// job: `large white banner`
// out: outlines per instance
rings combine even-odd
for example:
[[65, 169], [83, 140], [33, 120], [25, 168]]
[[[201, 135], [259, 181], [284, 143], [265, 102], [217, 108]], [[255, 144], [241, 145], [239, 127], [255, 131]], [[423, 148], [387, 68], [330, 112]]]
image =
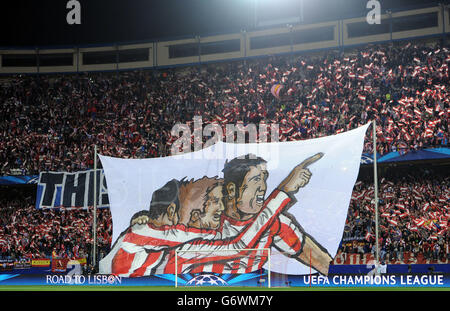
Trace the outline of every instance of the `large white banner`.
[[[249, 154], [253, 154], [267, 161], [265, 168], [269, 174], [265, 181], [256, 180], [260, 186], [252, 204], [259, 207], [262, 200], [260, 193], [264, 193], [264, 202], [269, 196], [291, 173], [293, 169], [306, 159], [318, 154], [324, 154], [307, 165], [309, 172], [301, 176], [304, 182], [294, 194], [296, 202], [286, 210], [281, 211], [276, 229], [272, 229], [272, 233], [264, 235], [264, 242], [278, 251], [286, 251], [287, 260], [279, 265], [275, 259], [271, 266], [272, 271], [291, 274], [305, 274], [310, 272], [309, 261], [298, 259], [297, 248], [291, 252], [286, 249], [298, 247], [285, 236], [303, 232], [330, 255], [335, 256], [342, 236], [353, 187], [358, 175], [365, 134], [370, 123], [359, 128], [336, 135], [303, 141], [256, 144], [231, 144], [219, 142], [205, 149], [187, 154], [160, 158], [142, 159], [121, 159], [100, 155], [106, 178], [113, 223], [113, 242], [129, 227], [131, 218], [138, 212], [149, 210], [153, 192], [162, 187], [171, 180], [197, 180], [206, 176], [222, 178], [224, 165], [237, 157]], [[233, 189], [238, 193], [252, 188], [249, 174], [238, 189]], [[222, 226], [217, 230], [223, 230], [225, 216], [231, 204], [224, 204], [226, 209], [222, 213]], [[248, 218], [247, 210], [242, 208], [243, 212], [235, 213], [237, 218], [241, 217]], [[230, 199], [227, 194], [230, 189], [224, 184], [224, 200]], [[231, 234], [229, 229], [224, 235]], [[300, 237], [301, 243], [307, 242]], [[265, 247], [260, 243], [257, 247]], [[241, 208], [238, 203], [237, 209]]]

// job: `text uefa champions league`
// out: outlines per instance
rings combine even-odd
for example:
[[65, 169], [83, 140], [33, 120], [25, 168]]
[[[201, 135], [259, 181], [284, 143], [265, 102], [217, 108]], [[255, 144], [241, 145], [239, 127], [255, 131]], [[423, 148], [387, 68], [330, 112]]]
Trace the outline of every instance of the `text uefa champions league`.
[[327, 277], [322, 276], [304, 276], [303, 279], [304, 284], [308, 284], [316, 286], [324, 286], [328, 285], [333, 286], [364, 286], [368, 285], [373, 286], [373, 285], [392, 286], [415, 286], [444, 285], [444, 279], [443, 275], [424, 275], [420, 276], [414, 275], [377, 275], [373, 276], [365, 275], [354, 276], [344, 275], [339, 275]]

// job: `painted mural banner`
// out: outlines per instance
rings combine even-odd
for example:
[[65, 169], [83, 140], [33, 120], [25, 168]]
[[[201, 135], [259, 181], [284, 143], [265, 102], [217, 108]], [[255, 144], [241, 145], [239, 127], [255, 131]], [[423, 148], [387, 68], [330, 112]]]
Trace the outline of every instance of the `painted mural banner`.
[[99, 155], [105, 173], [113, 225], [112, 250], [100, 263], [100, 273], [132, 278], [151, 275], [200, 273], [239, 274], [251, 273], [268, 266], [268, 252], [259, 251], [268, 248], [283, 254], [280, 265], [271, 264], [272, 272], [289, 274], [304, 274], [312, 271], [327, 275], [330, 264], [336, 254], [342, 236], [352, 191], [357, 178], [367, 125], [336, 135], [303, 141], [251, 144], [238, 144], [218, 142], [199, 151], [167, 157], [146, 159], [122, 159]]

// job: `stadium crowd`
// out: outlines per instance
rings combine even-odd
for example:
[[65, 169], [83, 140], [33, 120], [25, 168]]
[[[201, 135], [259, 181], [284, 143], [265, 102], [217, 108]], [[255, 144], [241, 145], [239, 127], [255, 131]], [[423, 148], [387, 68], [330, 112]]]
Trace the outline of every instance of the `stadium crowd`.
[[[316, 56], [279, 56], [177, 69], [64, 75], [47, 75], [8, 77], [1, 80], [0, 93], [2, 112], [0, 119], [0, 174], [35, 174], [41, 171], [77, 171], [93, 167], [93, 145], [97, 145], [101, 154], [120, 157], [156, 157], [169, 155], [171, 145], [176, 138], [171, 136], [171, 129], [177, 123], [192, 124], [194, 116], [201, 116], [204, 125], [215, 122], [223, 126], [241, 121], [245, 124], [276, 123], [280, 125], [280, 141], [306, 139], [335, 134], [377, 119], [377, 151], [381, 154], [397, 150], [404, 151], [429, 147], [448, 146], [448, 118], [450, 110], [449, 75], [450, 51], [447, 47], [408, 43], [396, 46], [386, 45], [367, 46], [343, 55], [332, 51]], [[425, 174], [420, 177], [389, 178], [381, 181], [380, 202], [381, 253], [383, 258], [398, 258], [405, 250], [431, 258], [448, 257], [448, 225], [449, 177], [432, 178]], [[28, 198], [0, 200], [0, 257], [68, 257], [89, 256], [92, 239], [92, 212], [85, 210], [41, 210], [35, 208], [33, 196]], [[365, 254], [374, 252], [373, 186], [360, 180], [355, 187], [342, 242], [356, 240], [365, 242], [354, 248], [343, 243], [340, 252]], [[98, 232], [100, 253], [106, 254], [110, 248], [112, 223], [109, 209], [99, 209], [98, 214]], [[271, 95], [270, 88], [279, 82], [284, 86], [280, 100]], [[364, 152], [373, 153], [372, 141], [370, 132], [365, 141]]]
[[[444, 261], [449, 260], [449, 246], [450, 238], [448, 226], [449, 217], [448, 210], [450, 199], [450, 177], [435, 172], [431, 174], [425, 170], [418, 173], [403, 174], [384, 178], [380, 181], [379, 198], [379, 236], [380, 258], [387, 261], [403, 261], [405, 252], [413, 253], [412, 259], [420, 256], [426, 260], [439, 260]], [[358, 181], [353, 191], [340, 251], [346, 254], [371, 254], [375, 255], [376, 249], [375, 240], [374, 193], [373, 181], [369, 182]]]
[[[378, 153], [383, 154], [392, 151], [406, 151], [432, 146], [448, 146], [449, 84], [449, 48], [408, 43], [397, 46], [386, 45], [368, 46], [343, 55], [330, 50], [323, 55], [281, 56], [166, 70], [141, 70], [126, 72], [23, 76], [5, 78], [0, 85], [2, 112], [0, 119], [0, 174], [35, 174], [41, 171], [74, 171], [86, 169], [93, 166], [93, 144], [97, 145], [101, 154], [122, 157], [155, 157], [169, 155], [173, 141], [178, 137], [171, 137], [171, 129], [177, 123], [192, 124], [193, 116], [202, 116], [203, 125], [214, 122], [223, 126], [239, 122], [257, 124], [261, 122], [279, 124], [280, 141], [306, 139], [339, 133], [377, 119]], [[280, 101], [271, 94], [271, 87], [278, 83], [283, 85]], [[372, 153], [372, 142], [369, 134], [363, 151]]]
[[[92, 210], [81, 209], [77, 210], [71, 209], [67, 210], [61, 209], [36, 209], [33, 197], [8, 199], [4, 198], [0, 199], [0, 259], [39, 258], [91, 258], [93, 214]], [[111, 244], [112, 226], [111, 215], [109, 209], [97, 209], [97, 231], [99, 254], [108, 252]]]

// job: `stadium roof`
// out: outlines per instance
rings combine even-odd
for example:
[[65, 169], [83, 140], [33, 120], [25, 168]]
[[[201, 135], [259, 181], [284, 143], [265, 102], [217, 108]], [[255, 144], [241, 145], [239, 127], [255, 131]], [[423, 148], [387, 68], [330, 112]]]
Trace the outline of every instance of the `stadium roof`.
[[[67, 25], [66, 16], [69, 11], [66, 7], [67, 1], [55, 0], [30, 1], [26, 0], [2, 1], [2, 16], [0, 20], [2, 32], [0, 36], [0, 47], [13, 46], [17, 47], [98, 44], [121, 42], [149, 41], [199, 35], [203, 36], [222, 33], [235, 33], [244, 29], [251, 30], [261, 26], [265, 23], [258, 23], [258, 18], [268, 18], [273, 14], [284, 15], [292, 6], [299, 16], [298, 23], [311, 23], [366, 15], [369, 11], [366, 7], [368, 1], [362, 0], [228, 0], [137, 0], [130, 1], [116, 0], [78, 0], [81, 4], [81, 25]], [[438, 1], [408, 0], [379, 0], [383, 12], [389, 9], [419, 7], [436, 5]], [[281, 18], [280, 23], [286, 20]]]

